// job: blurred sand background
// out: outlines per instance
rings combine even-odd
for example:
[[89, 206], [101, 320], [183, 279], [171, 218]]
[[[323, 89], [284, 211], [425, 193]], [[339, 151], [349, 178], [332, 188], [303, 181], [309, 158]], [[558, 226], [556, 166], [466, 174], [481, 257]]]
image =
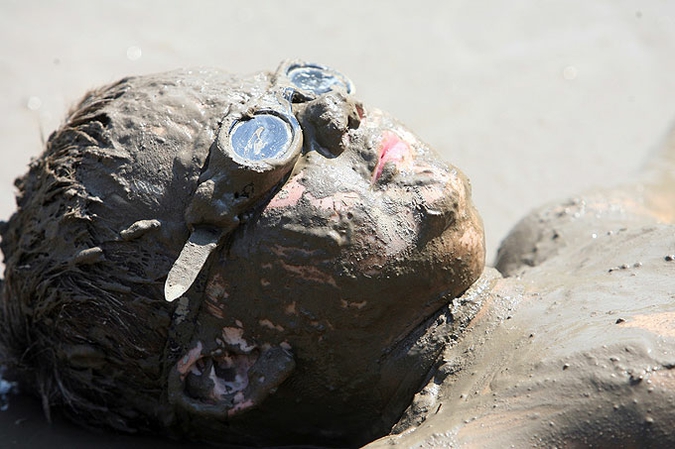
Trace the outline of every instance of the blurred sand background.
[[[31, 157], [40, 154], [43, 140], [60, 124], [67, 108], [89, 89], [125, 76], [195, 66], [215, 66], [238, 72], [274, 69], [283, 58], [297, 58], [324, 63], [342, 71], [355, 82], [358, 96], [366, 103], [391, 112], [472, 179], [475, 201], [485, 221], [489, 262], [493, 259], [499, 242], [520, 217], [537, 205], [592, 186], [616, 183], [638, 168], [675, 120], [675, 2], [667, 0], [582, 0], [550, 1], [546, 0], [342, 1], [102, 1], [0, 1], [0, 155], [0, 219], [7, 219], [14, 208], [12, 179], [24, 172]], [[41, 428], [39, 414], [15, 405], [0, 415], [0, 445], [10, 447], [40, 446], [40, 442], [79, 447], [75, 430]]]

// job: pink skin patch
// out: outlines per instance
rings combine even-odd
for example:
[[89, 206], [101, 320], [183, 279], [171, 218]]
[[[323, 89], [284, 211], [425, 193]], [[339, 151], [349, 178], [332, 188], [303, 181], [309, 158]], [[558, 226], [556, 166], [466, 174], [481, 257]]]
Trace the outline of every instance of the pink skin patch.
[[409, 163], [412, 156], [412, 152], [408, 144], [403, 141], [394, 133], [390, 131], [386, 131], [383, 133], [383, 137], [379, 154], [379, 159], [373, 174], [372, 182], [375, 183], [380, 177], [386, 163], [391, 162], [398, 166], [403, 164], [404, 162]]
[[245, 399], [244, 394], [237, 394], [234, 398], [234, 406], [226, 413], [231, 417], [237, 415], [238, 413], [253, 407], [255, 405], [256, 405], [253, 401], [249, 399]]
[[[179, 360], [176, 367], [181, 379], [186, 385], [191, 384], [193, 388], [198, 387], [197, 392], [184, 391], [192, 400], [210, 404], [215, 404], [233, 398], [233, 406], [227, 413], [231, 415], [247, 409], [255, 405], [253, 401], [247, 397], [246, 391], [249, 385], [249, 372], [260, 356], [256, 353], [239, 353], [221, 349], [218, 355], [207, 355], [203, 353], [203, 343], [200, 341]], [[223, 336], [230, 345], [238, 346], [242, 350], [252, 350], [256, 348], [249, 345], [242, 339], [243, 329], [233, 328], [223, 328]]]
[[184, 379], [185, 376], [191, 368], [202, 356], [201, 352], [203, 347], [201, 341], [198, 341], [196, 346], [189, 351], [182, 359], [178, 361], [177, 365], [177, 369], [181, 375], [181, 379]]
[[288, 181], [283, 189], [278, 194], [273, 197], [268, 206], [271, 208], [281, 208], [291, 206], [295, 206], [301, 198], [306, 189], [299, 181], [299, 177], [297, 176]]

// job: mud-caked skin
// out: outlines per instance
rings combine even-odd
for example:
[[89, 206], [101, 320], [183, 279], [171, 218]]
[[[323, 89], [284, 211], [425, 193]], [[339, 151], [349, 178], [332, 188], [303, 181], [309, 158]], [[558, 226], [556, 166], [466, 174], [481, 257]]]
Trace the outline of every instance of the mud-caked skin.
[[[362, 424], [368, 423], [367, 435], [385, 431], [419, 385], [419, 380], [399, 379], [401, 369], [429, 369], [439, 349], [438, 344], [419, 349], [413, 363], [399, 361], [417, 341], [405, 339], [421, 324], [470, 285], [482, 269], [482, 239], [477, 219], [468, 201], [465, 181], [459, 173], [436, 162], [424, 146], [389, 118], [376, 111], [366, 111], [358, 127], [349, 133], [350, 146], [337, 158], [328, 158], [312, 151], [303, 158], [287, 182], [251, 224], [243, 226], [234, 237], [229, 250], [212, 266], [205, 290], [203, 314], [211, 321], [216, 316], [218, 325], [201, 327], [188, 347], [195, 348], [207, 341], [225, 340], [222, 350], [246, 353], [234, 357], [234, 365], [264, 355], [266, 346], [286, 348], [293, 353], [297, 369], [257, 413], [243, 414], [240, 421], [254, 421], [251, 432], [267, 423], [284, 423], [278, 428], [281, 434], [321, 432], [328, 439], [345, 437], [345, 428], [354, 436]], [[397, 145], [410, 166], [395, 168], [386, 182], [374, 176], [382, 145]], [[243, 396], [236, 406], [243, 408], [260, 405]], [[212, 348], [199, 351], [207, 357]]]
[[208, 167], [209, 157], [227, 114], [279, 87], [278, 72], [236, 76], [213, 70], [195, 70], [129, 78], [89, 94], [70, 114], [64, 126], [50, 137], [45, 153], [32, 164], [29, 173], [19, 180], [18, 210], [4, 227], [2, 247], [7, 260], [2, 304], [3, 348], [8, 359], [29, 373], [26, 385], [42, 396], [46, 408], [61, 406], [78, 422], [129, 431], [150, 431], [201, 440], [247, 444], [362, 444], [388, 432], [427, 377], [454, 328], [469, 321], [457, 310], [454, 319], [447, 305], [471, 286], [483, 271], [484, 254], [481, 222], [471, 203], [468, 181], [458, 170], [440, 161], [433, 151], [385, 113], [361, 104], [341, 86], [321, 95], [293, 97], [291, 107], [303, 130], [303, 153], [290, 174], [265, 197], [235, 218], [240, 225], [223, 239], [189, 291], [172, 304], [164, 300], [163, 284], [197, 220], [210, 215], [195, 208], [194, 196]]
[[[60, 406], [80, 424], [154, 433], [195, 440], [246, 445], [358, 446], [372, 441], [372, 447], [675, 447], [675, 277], [675, 135], [641, 175], [618, 187], [585, 193], [565, 202], [549, 204], [527, 216], [506, 239], [497, 257], [497, 270], [484, 267], [483, 233], [464, 174], [442, 162], [426, 145], [387, 114], [359, 102], [345, 77], [318, 65], [286, 62], [278, 71], [236, 77], [216, 70], [179, 71], [127, 79], [87, 95], [49, 140], [44, 154], [32, 163], [29, 173], [19, 180], [18, 210], [1, 230], [6, 264], [0, 319], [3, 362], [24, 373], [25, 387], [41, 396], [46, 410]], [[226, 156], [233, 123], [253, 117], [263, 106], [292, 115], [301, 129], [302, 151], [291, 168], [267, 184], [248, 165], [234, 166]], [[194, 278], [176, 298], [164, 296], [169, 271], [199, 259]], [[194, 236], [213, 235], [207, 259], [192, 256], [190, 244], [201, 244]], [[250, 149], [262, 148], [264, 128], [253, 132]], [[308, 81], [305, 91], [291, 80]]]
[[367, 446], [374, 448], [396, 444], [405, 447], [474, 447], [478, 448], [533, 447], [669, 448], [675, 446], [675, 281], [672, 274], [675, 269], [675, 132], [671, 132], [662, 148], [640, 173], [616, 187], [591, 190], [561, 202], [553, 202], [528, 214], [503, 241], [495, 264], [507, 278], [488, 268], [482, 279], [491, 277], [490, 285], [479, 294], [483, 307], [457, 345], [448, 345], [434, 379], [418, 394], [393, 434]]

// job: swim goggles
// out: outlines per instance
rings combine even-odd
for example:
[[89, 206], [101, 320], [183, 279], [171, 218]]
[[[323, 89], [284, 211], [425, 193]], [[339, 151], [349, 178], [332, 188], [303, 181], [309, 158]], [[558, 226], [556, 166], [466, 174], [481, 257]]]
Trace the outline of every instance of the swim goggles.
[[292, 108], [293, 104], [308, 102], [332, 91], [341, 91], [351, 94], [354, 90], [353, 84], [343, 74], [322, 65], [286, 60], [274, 73], [271, 89], [242, 105], [232, 106], [222, 121], [216, 138], [211, 147], [196, 190], [186, 211], [185, 218], [191, 233], [168, 274], [164, 290], [165, 299], [170, 302], [184, 295], [194, 283], [211, 254], [240, 223], [246, 220], [247, 213], [272, 195], [287, 179], [301, 154], [303, 145], [302, 130]]

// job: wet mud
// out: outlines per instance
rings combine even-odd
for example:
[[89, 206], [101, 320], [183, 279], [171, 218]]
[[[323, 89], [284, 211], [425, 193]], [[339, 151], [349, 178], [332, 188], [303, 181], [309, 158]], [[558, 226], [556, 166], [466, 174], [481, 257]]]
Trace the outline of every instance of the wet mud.
[[[18, 211], [1, 229], [7, 266], [2, 287], [2, 355], [24, 390], [36, 395], [47, 417], [120, 432], [160, 435], [219, 444], [355, 446], [371, 443], [368, 447], [641, 446], [675, 446], [673, 429], [675, 309], [672, 304], [675, 243], [671, 226], [670, 179], [658, 166], [630, 185], [590, 193], [539, 209], [524, 219], [504, 242], [495, 269], [486, 268], [481, 219], [472, 205], [470, 183], [458, 169], [440, 161], [434, 151], [388, 114], [360, 103], [349, 80], [327, 68], [284, 63], [278, 71], [239, 76], [207, 69], [128, 78], [88, 94], [50, 138], [44, 153], [18, 181]], [[320, 71], [304, 89], [296, 67]], [[269, 122], [283, 131], [265, 138]], [[278, 153], [275, 163], [262, 162]]]
[[[384, 438], [367, 447], [401, 446], [412, 447], [671, 447], [675, 441], [673, 407], [675, 403], [675, 359], [672, 352], [675, 324], [673, 298], [675, 284], [672, 280], [673, 258], [668, 256], [675, 244], [671, 225], [655, 221], [653, 209], [644, 208], [645, 188], [626, 202], [625, 187], [580, 196], [568, 202], [543, 208], [523, 220], [502, 248], [500, 261], [513, 277], [496, 277], [482, 299], [485, 305], [457, 346], [448, 348], [443, 356], [445, 363], [438, 371], [446, 375], [429, 383], [416, 397], [410, 413], [398, 426], [399, 435]], [[523, 228], [540, 226], [541, 233], [524, 234]], [[527, 240], [522, 247], [513, 244]], [[516, 254], [507, 253], [515, 247]]]
[[[19, 182], [18, 211], [4, 227], [2, 247], [7, 261], [2, 303], [3, 345], [8, 362], [24, 376], [22, 388], [40, 396], [46, 413], [62, 409], [74, 422], [126, 432], [156, 433], [218, 443], [356, 445], [387, 433], [420, 387], [445, 344], [469, 320], [459, 320], [444, 306], [467, 290], [482, 272], [485, 257], [481, 222], [471, 203], [469, 183], [459, 170], [442, 162], [430, 148], [389, 115], [356, 100], [350, 82], [332, 83], [327, 91], [315, 92], [290, 84], [292, 63], [276, 71], [236, 77], [217, 70], [180, 71], [126, 79], [88, 94], [49, 141], [45, 152]], [[298, 120], [298, 155], [272, 174], [261, 164], [241, 161], [227, 152], [238, 124], [272, 112], [285, 120]], [[188, 247], [205, 248], [183, 294], [170, 303], [163, 285], [175, 264], [189, 268], [197, 258], [180, 259]]]

